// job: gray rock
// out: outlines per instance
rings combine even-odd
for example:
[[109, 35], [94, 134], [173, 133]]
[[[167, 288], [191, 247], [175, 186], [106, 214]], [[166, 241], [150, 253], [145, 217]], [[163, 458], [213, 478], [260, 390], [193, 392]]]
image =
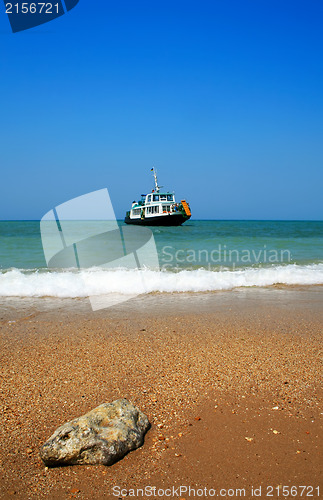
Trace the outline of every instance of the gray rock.
[[110, 403], [102, 404], [85, 415], [75, 419], [59, 427], [40, 449], [40, 455], [46, 466], [70, 465], [83, 464], [90, 465], [97, 464], [110, 465], [122, 458], [130, 451], [139, 447], [143, 444], [144, 436], [150, 425], [147, 416], [125, 399], [120, 399]]

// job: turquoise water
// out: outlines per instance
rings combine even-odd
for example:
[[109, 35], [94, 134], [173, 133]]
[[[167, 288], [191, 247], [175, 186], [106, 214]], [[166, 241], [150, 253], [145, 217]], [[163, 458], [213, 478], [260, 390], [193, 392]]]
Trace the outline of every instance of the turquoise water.
[[[152, 228], [160, 266], [148, 266], [143, 262], [144, 270], [138, 274], [138, 269], [125, 266], [114, 267], [94, 266], [84, 270], [58, 268], [48, 270], [43, 252], [39, 221], [0, 221], [0, 296], [39, 297], [47, 296], [60, 297], [72, 297], [99, 296], [109, 294], [132, 294], [156, 292], [192, 292], [222, 290], [230, 290], [238, 287], [269, 286], [278, 283], [289, 285], [308, 285], [323, 284], [323, 221], [204, 221], [191, 220], [180, 227], [160, 227]], [[93, 222], [78, 222], [78, 229], [83, 228], [93, 233]], [[119, 222], [120, 226], [125, 226], [123, 222]]]
[[183, 268], [191, 266], [200, 267], [232, 266], [241, 267], [252, 266], [258, 263], [263, 264], [283, 263], [306, 264], [323, 262], [323, 222], [265, 221], [192, 221], [180, 228], [158, 228], [155, 232], [155, 238], [159, 252], [161, 265], [172, 259], [179, 266]]
[[[215, 267], [219, 265], [225, 266], [236, 265], [245, 267], [259, 263], [274, 264], [277, 255], [278, 262], [300, 264], [323, 263], [323, 221], [191, 221], [186, 222], [182, 227], [157, 227], [151, 229], [154, 235], [159, 257], [160, 266], [187, 268], [198, 267]], [[24, 269], [39, 269], [47, 267], [43, 251], [38, 221], [0, 221], [0, 266], [2, 270], [13, 268]]]

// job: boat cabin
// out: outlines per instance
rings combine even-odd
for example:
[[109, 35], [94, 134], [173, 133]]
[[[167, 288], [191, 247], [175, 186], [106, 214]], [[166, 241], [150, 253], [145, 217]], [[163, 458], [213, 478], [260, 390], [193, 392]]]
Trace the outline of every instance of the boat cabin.
[[149, 194], [143, 194], [138, 202], [134, 201], [131, 208], [130, 215], [131, 218], [136, 218], [156, 216], [158, 214], [164, 214], [176, 212], [178, 210], [178, 206], [175, 202], [175, 197], [174, 193], [167, 192], [165, 193], [159, 193], [153, 192]]

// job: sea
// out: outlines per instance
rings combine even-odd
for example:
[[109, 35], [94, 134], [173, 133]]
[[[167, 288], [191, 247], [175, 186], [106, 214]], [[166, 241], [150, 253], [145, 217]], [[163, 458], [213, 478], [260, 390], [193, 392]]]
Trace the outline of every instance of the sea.
[[[279, 284], [287, 286], [304, 285], [323, 285], [323, 221], [241, 221], [189, 220], [181, 227], [149, 227], [150, 235], [149, 254], [140, 252], [142, 238], [138, 238], [137, 252], [134, 259], [127, 259], [127, 249], [124, 259], [117, 259], [111, 264], [112, 258], [102, 259], [102, 248], [100, 262], [88, 260], [86, 266], [58, 265], [49, 267], [46, 258], [46, 241], [42, 237], [39, 221], [0, 221], [0, 297], [32, 297], [75, 298], [116, 294], [127, 297], [140, 294], [161, 293], [188, 293], [230, 291], [243, 287], [269, 287]], [[78, 221], [79, 227], [89, 226], [91, 222]], [[117, 221], [121, 232], [125, 231], [125, 223]], [[99, 232], [93, 220], [92, 233]], [[136, 228], [132, 226], [135, 235]]]

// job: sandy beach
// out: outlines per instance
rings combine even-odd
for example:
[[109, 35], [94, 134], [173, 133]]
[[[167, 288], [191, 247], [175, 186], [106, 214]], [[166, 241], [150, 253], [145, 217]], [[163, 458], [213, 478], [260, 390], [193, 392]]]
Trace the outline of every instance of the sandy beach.
[[[323, 316], [323, 286], [304, 288], [280, 287], [197, 294], [152, 294], [137, 298], [113, 308], [92, 312], [87, 300], [6, 299], [1, 305], [0, 353], [1, 357], [0, 406], [1, 412], [0, 445], [0, 498], [43, 499], [79, 498], [83, 499], [122, 498], [139, 488], [138, 498], [195, 498], [210, 498], [215, 496], [231, 498], [277, 497], [319, 497], [317, 488], [322, 487], [322, 394], [320, 357], [322, 346]], [[97, 466], [80, 466], [46, 469], [39, 456], [39, 448], [61, 424], [89, 411], [104, 402], [109, 402], [122, 397], [127, 398], [147, 415], [152, 425], [146, 436], [144, 445], [111, 467]], [[153, 490], [139, 490], [150, 486], [157, 488]]]

